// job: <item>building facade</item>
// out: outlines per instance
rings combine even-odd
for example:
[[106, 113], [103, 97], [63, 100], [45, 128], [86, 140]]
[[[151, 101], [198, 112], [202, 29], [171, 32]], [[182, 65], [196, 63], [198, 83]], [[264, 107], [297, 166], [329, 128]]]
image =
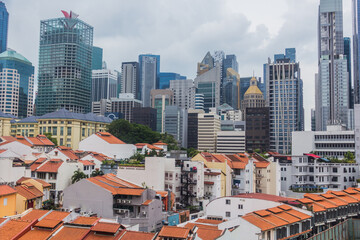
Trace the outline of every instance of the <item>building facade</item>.
[[93, 70], [92, 73], [92, 102], [97, 102], [101, 100], [102, 99], [107, 99], [116, 98], [117, 96], [117, 73], [111, 70], [107, 69], [101, 69], [99, 70]]
[[31, 65], [33, 64], [20, 54], [10, 49], [0, 54], [0, 110], [5, 113], [9, 113], [20, 118], [24, 118], [33, 115], [33, 108], [34, 86], [34, 67]]
[[139, 80], [140, 80], [139, 63], [137, 62], [123, 62], [122, 64], [122, 68], [121, 83], [122, 87], [121, 92], [124, 93], [133, 93], [136, 99], [140, 99], [139, 93], [140, 89], [139, 90], [140, 85]]
[[167, 106], [166, 105], [164, 115], [165, 113], [164, 131], [167, 133], [172, 135], [178, 143], [178, 145], [185, 148], [187, 145], [187, 134], [188, 128], [187, 126], [188, 122], [187, 118], [188, 114], [186, 109], [179, 108], [178, 106]]
[[7, 42], [8, 28], [9, 14], [6, 8], [5, 3], [1, 1], [0, 4], [0, 53], [1, 53], [7, 50]]
[[166, 89], [153, 89], [150, 94], [151, 100], [151, 107], [156, 109], [157, 110], [156, 131], [163, 133], [165, 129], [164, 130], [165, 124], [164, 125], [165, 118], [165, 110], [166, 106], [170, 106], [174, 105], [174, 94], [172, 90]]
[[130, 121], [128, 122], [133, 122], [133, 109], [141, 107], [142, 103], [140, 100], [135, 99], [133, 94], [131, 93], [122, 93], [121, 95], [120, 93], [118, 98], [112, 98], [111, 101], [111, 112], [115, 112], [122, 113], [124, 117], [124, 119]]
[[272, 63], [269, 61], [266, 65], [266, 77], [267, 97], [266, 102], [269, 107], [270, 131], [270, 150], [281, 153], [289, 153], [291, 150], [291, 135], [292, 131], [301, 131], [303, 124], [303, 114], [302, 91], [302, 81], [300, 77], [300, 64], [295, 62], [291, 62], [289, 58], [284, 58]]
[[200, 151], [207, 151], [211, 153], [212, 153], [216, 152], [217, 132], [220, 131], [220, 125], [221, 127], [220, 120], [220, 116], [215, 113], [199, 113], [198, 116], [198, 148], [196, 148]]
[[240, 109], [241, 102], [240, 99], [240, 75], [232, 68], [227, 68], [225, 77], [223, 79], [221, 92], [222, 96], [221, 98], [222, 100], [222, 104], [226, 103], [235, 109]]
[[99, 47], [93, 46], [92, 49], [92, 70], [100, 70], [102, 69], [103, 61], [103, 49]]
[[269, 109], [270, 108], [266, 107], [261, 108], [246, 108], [246, 120], [245, 118], [246, 125], [246, 151], [250, 151], [248, 152], [259, 150], [262, 152], [268, 151], [270, 150], [269, 119]]
[[219, 153], [232, 154], [245, 152], [245, 131], [219, 131], [215, 134], [217, 134], [216, 139], [216, 153]]
[[141, 124], [149, 127], [152, 131], [156, 131], [157, 127], [157, 109], [149, 107], [136, 107], [138, 108], [133, 108], [133, 123]]
[[65, 17], [45, 20], [41, 20], [40, 35], [39, 64], [38, 81], [38, 92], [36, 106], [36, 115], [42, 115], [63, 108], [78, 113], [87, 113], [91, 111], [91, 73], [92, 55], [93, 33], [93, 27], [79, 19], [75, 13], [63, 11]]
[[243, 116], [244, 120], [246, 117], [246, 109], [249, 108], [260, 108], [265, 107], [265, 101], [263, 95], [263, 94], [259, 88], [257, 86], [257, 82], [258, 82], [254, 76], [250, 81], [250, 85], [247, 91], [245, 92], [244, 97], [244, 98], [241, 103], [241, 109]]
[[174, 105], [178, 106], [178, 107], [186, 109], [186, 110], [190, 108], [195, 108], [195, 94], [196, 90], [194, 86], [193, 80], [170, 80], [170, 82], [169, 89], [173, 91], [174, 93]]
[[186, 76], [181, 76], [180, 74], [171, 72], [160, 72], [157, 79], [156, 89], [168, 89], [170, 86], [170, 81], [173, 80], [186, 80]]
[[140, 100], [142, 100], [144, 108], [145, 107], [149, 107], [151, 106], [150, 101], [150, 94], [151, 90], [156, 89], [156, 85], [159, 73], [160, 73], [160, 55], [157, 55], [145, 54], [143, 55], [139, 55], [139, 59], [140, 77], [139, 86], [138, 91], [139, 89], [138, 96]]
[[360, 34], [360, 2], [359, 0], [353, 0], [352, 2], [353, 22], [352, 27], [353, 25], [353, 39], [352, 37], [353, 45], [353, 57], [354, 67], [353, 71], [354, 75], [353, 74], [354, 88], [354, 103], [359, 105], [360, 101]]
[[92, 113], [97, 114], [95, 115], [100, 115], [104, 116], [106, 112], [111, 112], [111, 107], [112, 103], [111, 100], [105, 99], [100, 99], [100, 101], [94, 102], [92, 102]]

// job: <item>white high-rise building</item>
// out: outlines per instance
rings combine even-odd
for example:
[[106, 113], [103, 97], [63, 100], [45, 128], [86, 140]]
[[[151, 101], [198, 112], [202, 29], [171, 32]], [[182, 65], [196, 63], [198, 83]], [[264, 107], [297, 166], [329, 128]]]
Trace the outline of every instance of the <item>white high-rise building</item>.
[[117, 97], [117, 82], [118, 74], [114, 71], [107, 69], [103, 69], [99, 70], [92, 70], [92, 101], [95, 102], [99, 101], [102, 99], [109, 99]]
[[190, 108], [195, 108], [195, 88], [193, 80], [170, 80], [170, 87], [169, 87], [174, 93], [174, 105], [187, 110]]
[[121, 93], [133, 93], [136, 99], [141, 99], [138, 95], [139, 89], [139, 77], [140, 79], [139, 70], [139, 63], [137, 62], [123, 62], [122, 65], [121, 86], [122, 86], [121, 91]]

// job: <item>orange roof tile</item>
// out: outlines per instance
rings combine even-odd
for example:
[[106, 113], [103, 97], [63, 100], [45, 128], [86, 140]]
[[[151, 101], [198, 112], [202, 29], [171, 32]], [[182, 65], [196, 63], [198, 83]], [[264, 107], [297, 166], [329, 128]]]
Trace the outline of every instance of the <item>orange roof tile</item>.
[[308, 219], [312, 217], [311, 216], [296, 210], [292, 209], [285, 212], [289, 214], [290, 214], [296, 217], [301, 219], [302, 220]]
[[40, 218], [49, 212], [48, 210], [31, 210], [31, 211], [27, 213], [27, 214], [22, 217], [21, 216], [21, 220], [26, 220], [31, 221], [36, 220]]
[[195, 222], [195, 223], [190, 222], [188, 223], [183, 227], [190, 229], [191, 230], [195, 227], [193, 226], [197, 226], [199, 228], [203, 228], [207, 229], [218, 230], [218, 226], [217, 225], [213, 225], [198, 223]]
[[27, 232], [22, 236], [18, 239], [21, 240], [45, 240], [49, 239], [49, 237], [58, 229], [56, 228], [53, 230], [43, 229], [35, 227], [36, 228], [34, 228]]
[[164, 198], [168, 196], [168, 192], [166, 191], [156, 191], [156, 194], [160, 194], [162, 198]]
[[145, 146], [150, 149], [155, 150], [163, 150], [162, 148], [154, 146], [150, 144], [146, 143], [137, 143], [134, 145], [138, 148], [142, 148], [141, 149]]
[[332, 198], [327, 200], [334, 204], [338, 206], [345, 206], [349, 204], [343, 200], [342, 200], [339, 198]]
[[189, 235], [190, 229], [181, 227], [171, 226], [163, 226], [161, 230], [158, 235], [160, 237], [170, 237], [174, 238], [187, 239], [188, 235]]
[[199, 223], [212, 224], [217, 224], [215, 225], [225, 222], [225, 220], [221, 220], [207, 219], [199, 219], [201, 218], [197, 219], [195, 222]]
[[316, 201], [316, 204], [320, 205], [322, 207], [328, 209], [332, 208], [336, 208], [338, 206], [333, 203], [327, 200], [323, 200], [321, 201]]
[[242, 217], [243, 219], [247, 221], [261, 229], [263, 231], [265, 231], [276, 227], [277, 226], [268, 221], [266, 221], [257, 215], [250, 213], [243, 216]]
[[293, 208], [288, 205], [282, 204], [284, 205], [277, 206], [281, 209], [286, 210], [290, 210]]
[[141, 204], [147, 206], [148, 205], [154, 200], [152, 199], [148, 199], [150, 200], [147, 200]]
[[77, 240], [81, 240], [91, 231], [88, 229], [84, 228], [80, 228], [63, 226], [51, 239], [52, 240], [62, 240], [66, 239]]
[[100, 232], [110, 233], [114, 234], [121, 228], [121, 224], [115, 223], [102, 222], [98, 222], [98, 223], [94, 225], [91, 229], [91, 231]]
[[4, 222], [4, 221], [8, 219], [6, 218], [0, 218], [0, 224]]
[[312, 211], [315, 212], [319, 212], [326, 211], [326, 208], [323, 207], [318, 204], [314, 203], [310, 206], [312, 206]]
[[69, 212], [53, 211], [47, 215], [44, 219], [48, 219], [55, 220], [64, 221], [62, 220], [66, 218], [66, 217], [70, 215], [70, 213]]
[[243, 162], [232, 161], [230, 167], [233, 169], [245, 169], [247, 164]]
[[0, 185], [0, 196], [2, 196], [14, 194], [16, 193], [16, 190], [11, 187], [7, 185]]
[[71, 223], [79, 225], [93, 225], [100, 219], [96, 217], [88, 217], [80, 216], [78, 217], [73, 221]]
[[54, 159], [53, 159], [44, 163], [44, 164], [35, 170], [38, 172], [44, 172], [57, 173], [59, 168], [63, 163], [63, 161], [54, 161]]
[[298, 202], [305, 204], [313, 203], [313, 200], [307, 198], [303, 198], [301, 199], [297, 199]]
[[80, 162], [85, 166], [93, 166], [96, 164], [94, 162], [87, 160], [79, 160], [79, 162]]
[[61, 220], [48, 219], [44, 218], [46, 219], [43, 219], [34, 225], [37, 227], [49, 228], [53, 229], [54, 228], [62, 222]]
[[269, 211], [273, 213], [280, 213], [284, 211], [284, 210], [278, 207], [272, 207], [274, 208], [270, 208], [266, 210]]
[[255, 166], [258, 168], [267, 168], [270, 163], [271, 162], [255, 162]]
[[60, 146], [56, 149], [59, 151], [69, 158], [69, 159], [74, 160], [78, 160], [79, 158], [71, 148], [62, 146]]
[[34, 223], [34, 222], [25, 221], [21, 220], [11, 220], [9, 221], [8, 221], [1, 226], [0, 227], [0, 236], [1, 240], [4, 240], [17, 239], [17, 235], [18, 236], [29, 230]]
[[151, 240], [155, 237], [156, 233], [143, 232], [133, 231], [126, 231], [119, 240]]
[[20, 185], [15, 187], [18, 194], [22, 196], [26, 199], [29, 200], [39, 198], [40, 198], [45, 195], [39, 190], [33, 186], [34, 187], [29, 187], [24, 185]]
[[261, 210], [257, 211], [255, 211], [253, 212], [261, 217], [264, 217], [270, 215], [271, 213], [269, 211], [265, 210]]
[[106, 132], [99, 132], [95, 134], [102, 139], [110, 144], [124, 144], [126, 143], [122, 141], [111, 134]]
[[115, 234], [101, 233], [91, 231], [83, 240], [117, 240], [124, 234], [125, 230], [122, 230]]
[[168, 145], [168, 144], [161, 142], [163, 141], [158, 141], [158, 142], [151, 144], [154, 145]]
[[213, 240], [217, 238], [221, 235], [223, 231], [221, 230], [216, 230], [200, 228], [196, 231], [196, 234], [200, 239], [205, 240]]
[[320, 201], [324, 199], [325, 198], [323, 198], [319, 195], [315, 194], [307, 193], [303, 195], [305, 196], [303, 197], [308, 198], [314, 201]]

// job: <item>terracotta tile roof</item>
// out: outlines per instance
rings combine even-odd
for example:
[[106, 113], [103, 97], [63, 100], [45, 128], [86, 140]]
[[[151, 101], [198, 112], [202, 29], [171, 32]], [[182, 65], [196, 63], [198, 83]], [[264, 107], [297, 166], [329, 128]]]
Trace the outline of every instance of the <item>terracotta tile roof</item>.
[[320, 201], [316, 201], [315, 203], [322, 207], [326, 209], [335, 208], [338, 206], [333, 203], [327, 200], [322, 200]]
[[319, 212], [326, 211], [326, 208], [323, 207], [318, 204], [314, 203], [312, 205], [311, 203], [312, 211], [315, 212]]
[[151, 240], [155, 237], [156, 233], [143, 232], [133, 231], [126, 231], [119, 240]]
[[240, 162], [235, 161], [231, 162], [231, 166], [229, 163], [229, 166], [233, 169], [245, 169], [247, 164], [243, 162]]
[[241, 217], [247, 221], [261, 229], [262, 231], [266, 231], [275, 227], [277, 227], [274, 224], [268, 221], [266, 221], [260, 217], [254, 214], [251, 213]]
[[52, 159], [46, 162], [38, 168], [37, 167], [36, 172], [42, 172], [57, 173], [59, 168], [63, 163], [63, 161], [59, 160]]
[[221, 173], [219, 172], [206, 172], [203, 174], [213, 176], [221, 175]]
[[76, 240], [82, 240], [90, 231], [90, 229], [84, 228], [80, 228], [64, 226], [50, 239], [53, 240], [63, 240], [67, 239]]
[[94, 162], [87, 160], [79, 160], [79, 162], [80, 162], [85, 166], [93, 166], [96, 164]]
[[162, 198], [166, 198], [168, 196], [168, 192], [166, 191], [156, 191], [156, 194], [160, 194]]
[[320, 201], [325, 199], [320, 196], [320, 195], [307, 193], [303, 195], [305, 196], [303, 197], [308, 198], [314, 201]]
[[63, 221], [66, 217], [70, 215], [70, 213], [69, 212], [53, 211], [47, 215], [44, 219], [54, 220]]
[[124, 144], [126, 143], [122, 141], [111, 134], [106, 132], [99, 132], [95, 134], [102, 139], [110, 144]]
[[0, 224], [4, 222], [4, 221], [8, 219], [6, 218], [0, 218]]
[[168, 144], [161, 142], [163, 141], [158, 141], [158, 142], [151, 144], [154, 145], [168, 145]]
[[148, 199], [150, 200], [146, 200], [146, 201], [142, 203], [142, 205], [147, 206], [154, 200], [152, 199]]
[[270, 166], [270, 162], [255, 162], [256, 169], [257, 168], [267, 168], [268, 166], [269, 164]]
[[94, 217], [88, 217], [80, 216], [78, 217], [73, 221], [71, 223], [79, 225], [93, 225], [100, 220], [98, 219], [100, 218]]
[[16, 141], [25, 145], [32, 147], [33, 146], [30, 142], [25, 139], [25, 137], [21, 136], [16, 136], [15, 139], [16, 137]]
[[39, 190], [32, 185], [32, 187], [30, 186], [23, 185], [19, 185], [15, 187], [18, 194], [24, 197], [25, 199], [29, 200], [39, 198], [40, 198], [45, 195]]
[[5, 225], [0, 226], [0, 239], [2, 240], [6, 240], [17, 239], [17, 235], [18, 236], [29, 230], [34, 223], [34, 222], [25, 221], [21, 220], [10, 220], [3, 224]]
[[312, 200], [307, 198], [303, 198], [301, 199], [297, 199], [298, 202], [305, 204], [309, 204], [315, 202]]
[[43, 219], [34, 225], [37, 227], [49, 228], [53, 229], [54, 228], [61, 223], [63, 222], [61, 220], [45, 219], [47, 218]]
[[291, 198], [283, 197], [269, 194], [259, 193], [244, 193], [240, 194], [232, 196], [232, 197], [243, 198], [250, 198], [266, 200], [270, 201], [279, 202], [284, 202], [295, 201], [295, 199]]
[[214, 185], [214, 182], [212, 181], [204, 181], [204, 184], [209, 185]]
[[171, 226], [163, 226], [161, 230], [158, 235], [160, 237], [170, 237], [174, 238], [187, 239], [188, 235], [189, 235], [190, 229], [181, 227]]
[[221, 161], [215, 157], [214, 158], [213, 154], [206, 152], [201, 152], [200, 155], [208, 162], [223, 162]]
[[13, 188], [7, 185], [0, 185], [0, 196], [2, 196], [14, 194], [16, 193], [16, 190]]
[[36, 181], [40, 183], [40, 185], [41, 183], [44, 188], [50, 187], [48, 188], [52, 187], [50, 186], [52, 185], [43, 180], [39, 179], [33, 179]]
[[221, 235], [223, 231], [221, 230], [213, 230], [209, 229], [199, 228], [196, 232], [196, 234], [200, 239], [205, 240], [213, 240], [217, 238]]
[[98, 223], [94, 225], [91, 229], [91, 231], [99, 232], [110, 233], [115, 234], [121, 228], [121, 224], [116, 223], [98, 222]]
[[130, 195], [139, 196], [146, 190], [140, 186], [131, 183], [116, 177], [114, 174], [104, 174], [106, 175], [93, 177], [86, 179], [86, 180], [91, 182], [109, 191], [114, 195], [120, 194], [121, 195]]
[[163, 150], [162, 148], [154, 146], [150, 144], [146, 143], [136, 143], [135, 145], [138, 149], [142, 149], [145, 145], [148, 149], [157, 150]]
[[193, 230], [192, 229], [195, 227], [193, 226], [197, 226], [199, 228], [209, 229], [214, 230], [218, 230], [218, 226], [216, 225], [208, 225], [200, 223], [190, 223], [192, 222], [188, 223], [183, 227]]
[[301, 219], [302, 220], [308, 219], [312, 217], [311, 216], [296, 210], [292, 209], [287, 211], [286, 212], [286, 213], [291, 214], [293, 216], [295, 216]]
[[21, 216], [21, 220], [33, 221], [38, 219], [40, 218], [49, 212], [48, 210], [31, 210], [31, 211], [27, 213], [27, 214], [22, 217]]
[[35, 227], [23, 235], [19, 240], [45, 240], [49, 239], [50, 236], [55, 232], [57, 228], [56, 228], [53, 230], [43, 229]]
[[79, 158], [71, 148], [63, 146], [60, 146], [56, 149], [59, 151], [69, 158], [69, 159], [74, 160], [78, 160]]
[[115, 234], [103, 234], [91, 231], [84, 239], [85, 240], [118, 240], [120, 236], [124, 234], [125, 230], [122, 230]]
[[27, 137], [27, 139], [31, 142], [33, 146], [55, 146], [55, 144], [45, 136], [43, 135], [39, 135], [36, 137]]

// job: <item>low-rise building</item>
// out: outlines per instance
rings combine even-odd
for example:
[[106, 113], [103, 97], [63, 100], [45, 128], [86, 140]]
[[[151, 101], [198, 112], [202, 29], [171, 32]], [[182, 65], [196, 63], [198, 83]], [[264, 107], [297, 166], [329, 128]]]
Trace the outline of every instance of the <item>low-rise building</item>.
[[132, 144], [127, 144], [122, 141], [111, 134], [106, 132], [97, 132], [83, 140], [79, 144], [79, 149], [86, 151], [93, 151], [104, 154], [117, 160], [122, 159], [127, 159], [134, 155], [136, 151], [136, 146]]
[[21, 213], [28, 209], [32, 208], [35, 209], [40, 209], [42, 206], [42, 201], [44, 194], [32, 184], [28, 182], [16, 186], [15, 188], [17, 193], [16, 198], [16, 211], [17, 213]]
[[51, 184], [48, 183], [40, 179], [36, 179], [27, 177], [21, 177], [16, 183], [16, 185], [31, 184], [34, 186], [43, 193], [43, 195], [42, 202], [46, 201], [50, 199], [50, 194]]
[[[10, 150], [4, 149], [0, 149], [0, 175], [2, 183], [4, 183], [9, 184], [14, 186], [17, 180], [22, 177], [25, 176], [29, 177], [31, 173], [30, 172], [30, 171], [25, 165], [24, 161], [21, 160], [19, 155]], [[18, 143], [17, 144], [21, 145], [23, 144]]]
[[71, 185], [64, 190], [64, 207], [71, 209], [79, 208], [83, 211], [95, 213], [100, 217], [117, 218], [119, 223], [132, 225], [139, 224], [139, 229], [142, 231], [152, 231], [161, 228], [162, 214], [162, 205], [161, 200], [156, 199], [156, 192], [153, 190], [141, 187], [119, 178], [112, 174], [106, 174], [106, 175], [83, 179], [76, 183]]
[[0, 137], [3, 136], [10, 136], [11, 130], [11, 120], [15, 118], [17, 118], [16, 117], [9, 114], [3, 113], [1, 110], [0, 112]]
[[3, 184], [1, 185], [0, 186], [0, 218], [7, 216], [15, 215], [16, 213], [16, 196], [17, 194], [16, 190], [8, 185], [4, 184]]
[[134, 108], [138, 108], [142, 106], [142, 101], [135, 99], [134, 94], [130, 93], [120, 93], [118, 98], [111, 98], [111, 112], [115, 112], [122, 113], [124, 117], [124, 119], [130, 121], [128, 122], [133, 122], [133, 118]]
[[275, 162], [267, 160], [255, 153], [251, 156], [254, 158], [255, 172], [255, 192], [258, 193], [264, 193], [268, 194], [279, 195], [281, 191], [281, 181], [280, 166], [278, 162]]

